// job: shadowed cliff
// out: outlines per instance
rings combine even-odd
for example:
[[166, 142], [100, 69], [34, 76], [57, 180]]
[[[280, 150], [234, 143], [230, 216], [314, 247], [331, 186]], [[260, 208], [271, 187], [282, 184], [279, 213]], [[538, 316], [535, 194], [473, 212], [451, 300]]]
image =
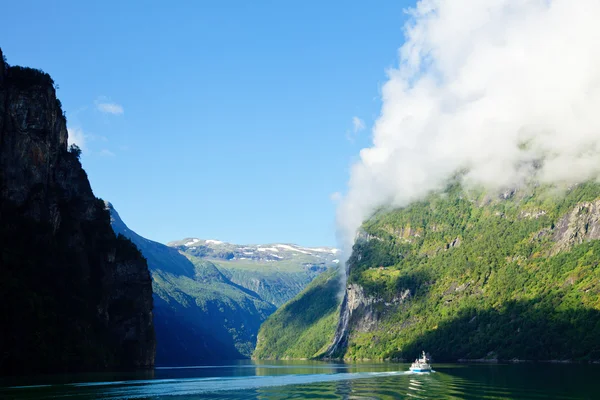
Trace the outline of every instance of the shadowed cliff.
[[152, 320], [152, 292], [150, 276], [145, 259], [131, 242], [123, 237], [116, 237], [110, 226], [110, 218], [102, 201], [94, 196], [86, 174], [79, 161], [80, 151], [76, 148], [68, 149], [66, 122], [50, 76], [42, 71], [29, 68], [11, 67], [0, 56], [0, 244], [0, 305], [0, 373], [81, 371], [85, 370], [146, 368], [154, 365], [155, 341]]

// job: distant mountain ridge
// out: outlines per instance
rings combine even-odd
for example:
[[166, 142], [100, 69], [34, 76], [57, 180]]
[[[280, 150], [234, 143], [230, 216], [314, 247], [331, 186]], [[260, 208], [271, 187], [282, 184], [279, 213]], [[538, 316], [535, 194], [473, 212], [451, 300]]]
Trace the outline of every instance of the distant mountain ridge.
[[305, 264], [320, 265], [340, 263], [337, 257], [339, 253], [338, 249], [331, 247], [304, 247], [293, 244], [270, 244], [258, 245], [254, 244], [244, 245], [240, 245], [212, 239], [185, 238], [181, 240], [167, 243], [168, 246], [176, 248], [184, 252], [198, 257], [231, 260], [248, 260], [266, 262], [272, 262], [286, 260], [306, 260]]
[[225, 276], [233, 282], [257, 293], [265, 300], [279, 307], [292, 298], [302, 290], [318, 275], [330, 268], [338, 265], [339, 250], [332, 247], [305, 247], [293, 244], [285, 244], [281, 243], [257, 245], [239, 245], [212, 239], [187, 238], [171, 242], [167, 245], [178, 250], [193, 262], [208, 261], [214, 263]]

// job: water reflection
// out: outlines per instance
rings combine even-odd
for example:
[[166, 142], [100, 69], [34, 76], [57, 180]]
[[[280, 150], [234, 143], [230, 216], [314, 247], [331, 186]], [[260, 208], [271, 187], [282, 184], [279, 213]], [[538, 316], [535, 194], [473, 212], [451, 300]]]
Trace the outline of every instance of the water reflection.
[[255, 361], [254, 364], [256, 366], [255, 373], [258, 376], [285, 375], [292, 374], [310, 374], [316, 372], [326, 374], [332, 374], [344, 369], [349, 368], [344, 364], [339, 364], [325, 363], [317, 361]]
[[566, 399], [587, 399], [600, 398], [596, 380], [600, 373], [600, 365], [434, 365], [436, 372], [429, 374], [414, 374], [407, 372], [408, 365], [388, 363], [349, 364], [314, 362], [247, 362], [234, 365], [202, 366], [192, 368], [160, 369], [132, 374], [115, 373], [86, 375], [20, 378], [21, 382], [28, 379], [30, 384], [45, 385], [34, 387], [20, 387], [13, 382], [3, 381], [0, 390], [0, 398], [23, 399], [77, 398], [94, 399], [120, 399], [125, 398], [148, 399], [281, 399], [285, 398], [322, 399], [535, 399], [545, 398]]

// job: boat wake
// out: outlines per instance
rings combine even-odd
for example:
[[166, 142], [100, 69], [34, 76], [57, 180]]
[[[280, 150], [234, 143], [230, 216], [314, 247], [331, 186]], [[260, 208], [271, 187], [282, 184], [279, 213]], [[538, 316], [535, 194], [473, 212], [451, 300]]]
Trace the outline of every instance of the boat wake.
[[[347, 373], [317, 374], [274, 375], [262, 376], [224, 377], [215, 377], [172, 379], [136, 380], [129, 381], [76, 383], [60, 385], [52, 385], [54, 393], [59, 397], [65, 398], [72, 397], [78, 397], [85, 393], [86, 388], [93, 390], [97, 397], [98, 391], [103, 394], [97, 398], [109, 400], [128, 398], [129, 399], [203, 394], [213, 392], [246, 390], [289, 385], [298, 385], [369, 378], [409, 375], [415, 375], [409, 371], [387, 371], [385, 372], [369, 372]], [[21, 386], [10, 388], [19, 391], [34, 390], [33, 386]]]

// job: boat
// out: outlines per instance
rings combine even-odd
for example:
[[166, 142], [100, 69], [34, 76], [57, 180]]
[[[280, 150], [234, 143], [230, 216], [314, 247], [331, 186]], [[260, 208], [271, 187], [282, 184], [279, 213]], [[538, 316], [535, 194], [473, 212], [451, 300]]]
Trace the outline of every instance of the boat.
[[413, 372], [431, 372], [432, 370], [430, 363], [429, 365], [429, 360], [426, 355], [424, 351], [423, 351], [421, 356], [422, 357], [417, 359], [411, 364], [410, 371]]

